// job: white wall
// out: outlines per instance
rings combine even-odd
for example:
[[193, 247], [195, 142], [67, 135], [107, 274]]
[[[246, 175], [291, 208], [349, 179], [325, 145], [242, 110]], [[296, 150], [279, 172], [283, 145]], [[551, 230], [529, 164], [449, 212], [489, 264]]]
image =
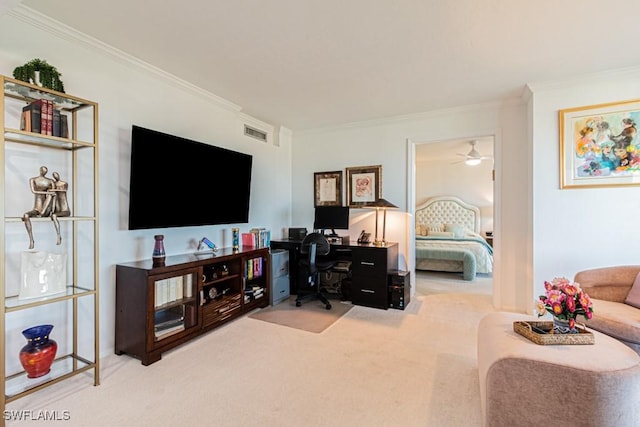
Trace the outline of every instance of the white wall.
[[[230, 229], [234, 225], [127, 231], [130, 142], [131, 124], [137, 125], [254, 155], [249, 224], [238, 224], [242, 232], [254, 226], [263, 226], [277, 231], [290, 222], [291, 134], [285, 129], [276, 129], [245, 116], [234, 105], [202, 91], [96, 42], [88, 40], [68, 29], [58, 32], [52, 21], [34, 16], [17, 16], [12, 12], [0, 18], [0, 73], [11, 77], [14, 68], [36, 57], [46, 60], [60, 71], [67, 93], [99, 103], [99, 145], [100, 293], [100, 311], [101, 355], [113, 353], [114, 326], [115, 264], [150, 257], [153, 249], [153, 234], [165, 234], [165, 247], [168, 255], [193, 251], [195, 242], [205, 235], [220, 246], [230, 246]], [[248, 121], [252, 126], [258, 124], [277, 135], [279, 145], [263, 143], [243, 135], [243, 124]], [[206, 194], [184, 209], [223, 209], [224, 205], [214, 204], [216, 175], [227, 171], [211, 170], [212, 194]], [[7, 348], [8, 354], [16, 354], [24, 343], [19, 331], [32, 324], [28, 318], [8, 326], [8, 337], [16, 337], [17, 349]], [[165, 164], [158, 166], [158, 176], [169, 184], [171, 177], [171, 153], [167, 153]], [[31, 209], [33, 198], [26, 179], [23, 188], [14, 190], [24, 192], [24, 205], [19, 211]], [[40, 164], [35, 164], [33, 170], [25, 171], [26, 177], [36, 175]], [[28, 245], [26, 230], [23, 235], [25, 251]], [[204, 158], [203, 163], [193, 167], [208, 167]]]
[[533, 192], [533, 254], [535, 262], [534, 280], [536, 296], [542, 289], [543, 281], [558, 276], [572, 277], [576, 272], [584, 269], [623, 264], [639, 264], [640, 232], [637, 219], [640, 214], [640, 186], [560, 189], [559, 154], [558, 110], [640, 98], [640, 69], [635, 68], [579, 78], [572, 81], [532, 85], [533, 97], [531, 103], [533, 134], [532, 139], [533, 164], [535, 177]]
[[[527, 167], [526, 160], [514, 167], [514, 162], [504, 161], [516, 155], [519, 159], [528, 146], [525, 103], [519, 102], [504, 105], [495, 104], [471, 106], [379, 121], [352, 124], [339, 127], [294, 133], [292, 198], [293, 202], [293, 224], [309, 227], [313, 220], [313, 172], [343, 170], [348, 167], [382, 164], [383, 177], [382, 196], [401, 208], [397, 210], [390, 210], [388, 215], [387, 240], [399, 242], [401, 257], [398, 267], [410, 270], [414, 268], [413, 257], [413, 212], [415, 205], [412, 183], [414, 176], [413, 164], [416, 144], [462, 138], [472, 139], [479, 136], [493, 136], [495, 143], [495, 165], [496, 169], [494, 223], [494, 240], [496, 267], [494, 274], [494, 304], [501, 308], [525, 311], [531, 295], [523, 296], [520, 291], [522, 282], [528, 280], [522, 272], [531, 260], [526, 255], [527, 232], [522, 226], [528, 216], [526, 211], [529, 183], [527, 174], [520, 173]], [[367, 209], [353, 209], [350, 233], [353, 239], [362, 228], [373, 230], [373, 216]]]

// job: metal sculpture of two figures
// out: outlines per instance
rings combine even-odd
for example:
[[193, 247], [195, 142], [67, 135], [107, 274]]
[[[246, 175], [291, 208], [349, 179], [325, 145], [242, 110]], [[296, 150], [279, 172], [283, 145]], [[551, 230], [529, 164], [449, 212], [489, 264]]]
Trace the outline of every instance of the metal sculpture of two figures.
[[34, 249], [34, 241], [30, 217], [50, 217], [54, 224], [57, 237], [56, 245], [60, 245], [62, 240], [60, 232], [58, 217], [66, 217], [72, 215], [67, 200], [67, 195], [68, 183], [61, 180], [60, 175], [56, 172], [52, 173], [53, 178], [47, 177], [48, 168], [44, 166], [40, 166], [40, 175], [32, 178], [29, 180], [31, 190], [34, 195], [34, 204], [32, 209], [24, 213], [22, 218], [29, 236], [29, 249]]

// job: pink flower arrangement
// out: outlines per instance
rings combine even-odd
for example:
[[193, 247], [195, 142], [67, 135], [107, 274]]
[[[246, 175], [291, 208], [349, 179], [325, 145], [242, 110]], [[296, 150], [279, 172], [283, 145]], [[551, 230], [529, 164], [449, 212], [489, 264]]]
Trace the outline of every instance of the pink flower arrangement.
[[540, 296], [536, 304], [536, 310], [539, 318], [548, 312], [558, 319], [569, 321], [569, 327], [573, 329], [575, 326], [575, 320], [577, 316], [582, 315], [587, 319], [593, 318], [593, 304], [588, 294], [583, 291], [577, 282], [572, 282], [564, 277], [559, 278], [554, 278], [551, 282], [547, 281], [544, 282], [545, 294]]

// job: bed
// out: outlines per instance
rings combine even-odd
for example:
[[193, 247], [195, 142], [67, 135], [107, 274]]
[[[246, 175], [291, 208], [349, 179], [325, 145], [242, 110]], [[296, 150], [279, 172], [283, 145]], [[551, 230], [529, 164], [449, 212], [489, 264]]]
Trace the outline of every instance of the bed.
[[416, 208], [415, 216], [416, 228], [415, 250], [416, 256], [416, 270], [440, 271], [449, 272], [461, 272], [465, 280], [474, 281], [477, 273], [490, 274], [493, 270], [493, 249], [480, 234], [480, 211], [478, 207], [469, 204], [454, 196], [440, 196], [432, 198]]

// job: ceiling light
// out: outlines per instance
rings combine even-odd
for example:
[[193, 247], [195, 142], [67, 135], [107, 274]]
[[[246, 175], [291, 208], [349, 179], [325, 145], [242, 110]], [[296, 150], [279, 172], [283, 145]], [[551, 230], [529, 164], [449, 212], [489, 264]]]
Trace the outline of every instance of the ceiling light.
[[469, 166], [475, 166], [480, 164], [481, 162], [481, 158], [468, 158], [465, 160], [465, 164]]

